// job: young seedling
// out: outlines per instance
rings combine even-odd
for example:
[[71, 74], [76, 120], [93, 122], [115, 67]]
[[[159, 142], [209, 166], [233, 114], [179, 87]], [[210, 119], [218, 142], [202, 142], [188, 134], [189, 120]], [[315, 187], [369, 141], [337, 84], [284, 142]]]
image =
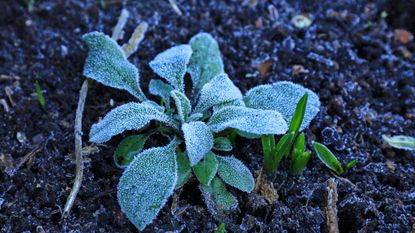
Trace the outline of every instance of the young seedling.
[[295, 176], [298, 176], [302, 174], [302, 173], [305, 169], [311, 155], [311, 151], [305, 151], [305, 138], [304, 133], [301, 133], [297, 138], [295, 143], [294, 146], [293, 151], [291, 155], [291, 163], [292, 161], [291, 168], [291, 174]]
[[382, 136], [382, 137], [384, 141], [390, 145], [390, 146], [398, 149], [409, 150], [415, 150], [415, 137], [413, 137], [402, 135], [395, 136], [389, 137], [385, 135]]
[[[122, 210], [133, 224], [141, 231], [150, 224], [175, 190], [186, 184], [191, 176], [195, 176], [207, 207], [212, 214], [234, 210], [238, 204], [237, 199], [226, 187], [230, 186], [243, 192], [251, 192], [254, 187], [254, 179], [248, 168], [239, 160], [232, 156], [223, 156], [218, 153], [231, 151], [236, 135], [251, 138], [259, 138], [264, 135], [284, 135], [288, 129], [287, 123], [293, 118], [297, 125], [287, 135], [287, 141], [291, 142], [298, 131], [305, 128], [318, 111], [319, 107], [318, 97], [312, 92], [299, 85], [284, 81], [255, 87], [243, 95], [224, 71], [218, 44], [210, 34], [200, 33], [191, 38], [190, 43], [175, 46], [157, 55], [149, 64], [151, 69], [164, 80], [151, 80], [149, 84], [149, 92], [156, 99], [150, 100], [141, 89], [139, 79], [139, 69], [127, 60], [129, 50], [116, 44], [117, 35], [112, 38], [98, 32], [91, 32], [82, 37], [90, 49], [84, 68], [84, 75], [102, 84], [128, 92], [135, 97], [135, 101], [121, 105], [110, 111], [102, 120], [91, 127], [89, 138], [93, 143], [105, 143], [114, 136], [129, 131], [140, 131], [140, 134], [131, 136], [122, 141], [114, 156], [115, 163], [125, 169], [118, 185], [117, 197]], [[299, 124], [292, 108], [306, 92], [309, 98], [303, 120]], [[147, 140], [157, 134], [170, 139], [169, 145], [142, 150]], [[279, 163], [280, 159], [291, 150], [282, 142], [274, 146], [280, 151], [279, 157], [273, 159], [273, 163]], [[191, 94], [186, 96], [184, 75], [190, 73], [193, 88]]]
[[358, 161], [354, 160], [350, 161], [343, 169], [342, 165], [331, 151], [325, 146], [324, 145], [314, 141], [313, 140], [312, 144], [316, 152], [319, 159], [330, 169], [338, 175], [342, 175], [345, 171], [345, 170], [349, 169], [358, 163], [356, 162]]
[[[282, 159], [290, 154], [292, 164], [291, 173], [294, 175], [300, 175], [306, 166], [311, 153], [309, 152], [305, 152], [305, 142], [304, 135], [298, 137], [299, 131], [304, 129], [314, 117], [317, 114], [320, 103], [317, 96], [310, 90], [299, 91], [301, 88], [296, 92], [303, 94], [297, 103], [295, 109], [292, 114], [291, 121], [289, 128], [288, 133], [283, 136], [275, 147], [275, 139], [273, 135], [268, 135], [262, 136], [262, 143], [264, 155], [264, 166], [267, 171], [272, 172], [277, 169]], [[311, 104], [308, 104], [308, 96], [311, 95]], [[294, 142], [296, 142], [295, 148], [292, 150]], [[291, 91], [291, 93], [295, 93], [295, 91]], [[292, 98], [296, 98], [295, 96], [291, 96]], [[307, 121], [307, 125], [303, 123]]]
[[223, 223], [222, 223], [215, 229], [214, 233], [226, 233], [227, 232], [225, 228], [225, 224]]
[[35, 84], [35, 90], [37, 95], [38, 101], [40, 105], [44, 110], [45, 108], [45, 103], [46, 105], [45, 101], [42, 91], [41, 87], [38, 81], [36, 79]]

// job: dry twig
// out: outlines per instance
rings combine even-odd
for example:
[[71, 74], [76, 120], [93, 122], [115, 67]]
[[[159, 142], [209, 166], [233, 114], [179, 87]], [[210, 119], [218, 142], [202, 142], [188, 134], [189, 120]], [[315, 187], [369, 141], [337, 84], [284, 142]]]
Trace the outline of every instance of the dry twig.
[[70, 194], [67, 199], [62, 215], [62, 218], [66, 218], [69, 214], [78, 193], [82, 183], [83, 175], [84, 164], [82, 150], [82, 118], [86, 99], [88, 88], [88, 79], [85, 79], [82, 85], [78, 102], [75, 121], [75, 146], [76, 168], [76, 174], [73, 186]]
[[337, 191], [337, 186], [333, 178], [327, 180], [328, 197], [327, 198], [327, 205], [325, 209], [326, 219], [327, 229], [329, 233], [339, 233], [338, 221], [337, 212], [337, 207], [336, 205], [338, 196]]

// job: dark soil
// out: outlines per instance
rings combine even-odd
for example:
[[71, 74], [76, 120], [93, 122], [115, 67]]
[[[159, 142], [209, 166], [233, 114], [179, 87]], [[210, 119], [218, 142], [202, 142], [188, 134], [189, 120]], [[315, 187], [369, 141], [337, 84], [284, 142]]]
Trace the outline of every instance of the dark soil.
[[[242, 0], [226, 1], [177, 1], [184, 15], [180, 17], [172, 9], [167, 1], [136, 1], [108, 0], [106, 8], [102, 9], [97, 1], [64, 0], [36, 1], [32, 14], [26, 10], [26, 1], [2, 0], [0, 7], [0, 96], [9, 106], [9, 113], [0, 105], [0, 232], [138, 232], [121, 212], [116, 199], [116, 185], [122, 171], [113, 164], [112, 154], [121, 137], [117, 137], [96, 153], [89, 156], [82, 187], [69, 218], [61, 223], [61, 212], [72, 185], [75, 167], [71, 160], [74, 147], [73, 121], [82, 77], [82, 69], [87, 50], [81, 39], [82, 34], [96, 29], [110, 34], [122, 7], [128, 9], [132, 15], [126, 27], [127, 36], [140, 20], [149, 22], [149, 30], [138, 52], [130, 60], [140, 68], [144, 87], [154, 75], [147, 64], [156, 54], [173, 45], [187, 42], [189, 38], [200, 31], [210, 32], [219, 42], [228, 74], [243, 91], [257, 85], [282, 80], [292, 80], [316, 91], [323, 102], [320, 113], [306, 132], [308, 141], [315, 140], [325, 143], [344, 163], [356, 158], [359, 164], [344, 175], [353, 184], [336, 178], [339, 198], [337, 202], [340, 232], [413, 232], [415, 221], [415, 153], [388, 148], [382, 141], [381, 134], [396, 134], [415, 135], [415, 43], [395, 40], [395, 29], [405, 29], [415, 34], [415, 1], [399, 0], [385, 0], [374, 2], [353, 0], [335, 1], [258, 1], [257, 5], [241, 4]], [[289, 164], [283, 164], [276, 175], [268, 175], [267, 182], [272, 182], [280, 197], [275, 204], [268, 204], [260, 193], [246, 194], [233, 190], [240, 202], [239, 211], [231, 216], [227, 228], [243, 232], [326, 232], [325, 211], [327, 194], [326, 181], [334, 175], [313, 155], [303, 177], [292, 177], [287, 174]], [[151, 232], [179, 231], [184, 232], [211, 232], [218, 223], [206, 210], [195, 182], [191, 182], [176, 195], [176, 212], [171, 211], [172, 199], [146, 231]], [[109, 103], [112, 98], [117, 106], [129, 100], [129, 94], [96, 84], [90, 87], [84, 117], [83, 131], [88, 132], [91, 125], [112, 108]], [[237, 148], [232, 153], [243, 160], [253, 172], [260, 170], [262, 161], [260, 142], [237, 138]], [[306, 14], [314, 22], [309, 28], [302, 30], [292, 26], [291, 18], [299, 14]], [[46, 109], [42, 110], [37, 101], [34, 85], [36, 79], [40, 82], [46, 101]], [[258, 65], [268, 60], [270, 66], [264, 75], [258, 75]], [[276, 10], [271, 18], [269, 9], [272, 3]], [[246, 74], [257, 74], [249, 79]], [[387, 17], [381, 17], [383, 11], [387, 13]], [[23, 158], [28, 160], [20, 167]]]

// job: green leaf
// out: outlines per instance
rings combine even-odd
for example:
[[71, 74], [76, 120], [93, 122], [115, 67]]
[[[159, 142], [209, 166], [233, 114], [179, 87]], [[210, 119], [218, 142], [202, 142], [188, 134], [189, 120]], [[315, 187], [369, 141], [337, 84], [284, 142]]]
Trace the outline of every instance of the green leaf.
[[203, 160], [196, 164], [193, 168], [195, 175], [201, 184], [209, 186], [211, 182], [211, 181], [215, 176], [218, 169], [218, 162], [215, 155], [211, 152], [208, 152], [204, 158], [203, 159]]
[[264, 156], [264, 169], [270, 172], [275, 170], [276, 169], [276, 165], [274, 161], [274, 154], [276, 153], [275, 148], [275, 139], [274, 135], [263, 135], [261, 138], [263, 154]]
[[237, 129], [244, 132], [252, 134], [262, 135], [267, 134], [282, 134], [287, 131], [288, 127], [285, 121], [282, 117], [280, 113], [270, 110], [264, 110], [248, 108], [244, 107], [230, 106], [221, 109], [213, 114], [209, 120], [208, 125], [213, 132], [219, 132], [225, 129], [230, 128]]
[[191, 38], [190, 42], [191, 48], [193, 52], [189, 63], [187, 72], [190, 74], [193, 84], [193, 89], [197, 91], [201, 89], [204, 85], [217, 75], [224, 72], [223, 63], [221, 58], [218, 44], [214, 38], [210, 34], [206, 33], [199, 33]]
[[304, 133], [301, 133], [297, 138], [294, 144], [294, 148], [297, 149], [300, 154], [302, 154], [304, 152], [305, 148], [305, 138]]
[[116, 108], [112, 110], [99, 122], [93, 125], [92, 125], [89, 137], [90, 142], [98, 143], [102, 143], [110, 140], [113, 136], [121, 133], [127, 130], [138, 130], [144, 127], [149, 124], [151, 120], [156, 120], [162, 122], [171, 127], [177, 129], [176, 123], [167, 115], [162, 112], [157, 108], [148, 103], [127, 103]]
[[129, 165], [133, 160], [136, 155], [141, 152], [148, 137], [147, 135], [132, 135], [123, 139], [118, 146], [114, 153], [114, 161], [117, 166], [121, 168], [123, 168]]
[[350, 169], [351, 168], [357, 164], [357, 160], [354, 160], [350, 161], [350, 162], [346, 164], [346, 169]]
[[308, 162], [311, 155], [311, 151], [308, 151], [301, 153], [296, 149], [294, 149], [293, 154], [294, 154], [293, 156], [291, 168], [291, 174], [295, 176], [298, 176], [302, 174], [306, 167]]
[[151, 148], [140, 153], [126, 169], [120, 179], [118, 186], [117, 196], [121, 209], [132, 223], [140, 230], [142, 230], [155, 219], [160, 210], [166, 203], [168, 199], [173, 193], [177, 180], [177, 167], [175, 150], [177, 146], [177, 141], [173, 140], [170, 144], [164, 147]]
[[231, 193], [227, 191], [225, 186], [221, 179], [216, 176], [211, 182], [210, 187], [202, 184], [199, 186], [201, 190], [206, 204], [210, 212], [214, 214], [220, 211], [228, 211], [236, 209], [238, 202], [235, 196], [231, 194]]
[[343, 168], [341, 164], [334, 155], [327, 147], [322, 144], [313, 141], [312, 144], [316, 152], [318, 157], [324, 164], [338, 175], [340, 175], [344, 172]]
[[214, 233], [226, 233], [227, 232], [225, 228], [225, 224], [223, 223], [222, 223], [215, 229]]
[[301, 126], [305, 114], [308, 95], [309, 94], [305, 93], [298, 102], [292, 118], [291, 121], [289, 128], [289, 131], [298, 132]]
[[232, 144], [230, 140], [228, 138], [224, 137], [218, 137], [214, 139], [214, 143], [213, 148], [216, 150], [222, 151], [226, 151], [227, 152], [232, 150]]
[[36, 79], [35, 84], [35, 89], [38, 99], [38, 101], [42, 108], [45, 109], [45, 101], [42, 91], [41, 87], [38, 81]]
[[170, 48], [163, 52], [157, 55], [149, 64], [153, 71], [161, 77], [167, 81], [176, 89], [180, 91], [184, 92], [184, 76], [186, 72], [187, 66], [192, 53], [192, 48], [188, 45], [179, 45], [174, 47]]
[[215, 156], [219, 163], [218, 170], [218, 174], [221, 179], [226, 183], [242, 191], [249, 193], [254, 189], [255, 183], [254, 179], [251, 173], [247, 167], [239, 160], [234, 157]]
[[184, 136], [187, 154], [189, 158], [191, 166], [195, 165], [212, 149], [213, 145], [213, 137], [212, 133], [208, 127], [205, 123], [200, 121], [193, 122], [182, 124], [182, 129]]
[[382, 137], [384, 141], [388, 143], [391, 146], [395, 148], [407, 150], [415, 150], [415, 137], [405, 136], [406, 135], [401, 135], [390, 137], [383, 135]]
[[177, 111], [180, 119], [182, 123], [186, 122], [189, 115], [192, 109], [191, 110], [191, 105], [190, 101], [186, 96], [186, 95], [181, 92], [177, 90], [173, 90], [171, 93], [171, 95], [175, 102]]
[[275, 146], [273, 146], [274, 142], [271, 143], [273, 149], [273, 147], [276, 149], [272, 150], [270, 157], [269, 155], [268, 157], [264, 152], [264, 166], [267, 171], [272, 172], [273, 172], [278, 168], [281, 161], [283, 157], [289, 153], [291, 149], [292, 141], [294, 137], [295, 133], [293, 132], [289, 132], [282, 137]]
[[83, 75], [107, 86], [128, 91], [130, 93], [136, 97], [139, 101], [144, 101], [146, 98], [139, 85], [139, 76], [138, 69], [128, 61], [121, 47], [116, 42], [106, 35], [100, 32], [92, 32], [86, 34], [82, 37], [89, 47], [89, 53], [84, 66]]
[[177, 155], [176, 159], [178, 166], [178, 178], [177, 183], [175, 189], [181, 188], [189, 179], [190, 178], [192, 173], [191, 172], [190, 162], [185, 152], [178, 152]]
[[221, 104], [238, 100], [242, 100], [242, 94], [238, 88], [233, 84], [232, 80], [230, 80], [227, 74], [223, 73], [216, 76], [203, 86], [202, 91], [201, 89], [199, 100], [194, 112], [202, 112], [216, 105], [220, 105]]
[[285, 81], [281, 81], [273, 84], [257, 86], [249, 90], [245, 95], [244, 100], [247, 107], [255, 108], [257, 109], [274, 110], [281, 113], [287, 122], [291, 122], [295, 111], [294, 105], [295, 107], [303, 95], [306, 93], [308, 94], [306, 109], [300, 130], [307, 128], [311, 121], [319, 111], [320, 103], [318, 96], [312, 91], [300, 85]]
[[173, 89], [173, 88], [171, 85], [167, 84], [160, 80], [156, 79], [151, 79], [149, 85], [149, 90], [150, 94], [161, 97], [162, 101], [164, 102], [167, 109], [170, 109], [170, 94]]

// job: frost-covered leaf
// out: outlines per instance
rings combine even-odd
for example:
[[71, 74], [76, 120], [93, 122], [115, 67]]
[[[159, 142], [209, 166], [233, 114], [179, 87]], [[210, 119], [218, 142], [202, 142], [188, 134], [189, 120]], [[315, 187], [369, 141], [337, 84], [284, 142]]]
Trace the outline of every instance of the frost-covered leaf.
[[199, 33], [191, 38], [190, 42], [191, 48], [193, 52], [188, 66], [188, 72], [191, 76], [192, 81], [194, 90], [199, 90], [208, 82], [217, 75], [224, 71], [222, 59], [221, 58], [218, 44], [214, 38], [210, 34], [206, 33]]
[[282, 134], [287, 131], [288, 127], [286, 123], [281, 114], [275, 111], [271, 110], [267, 110], [255, 109], [243, 107], [232, 106], [230, 107], [226, 107], [214, 113], [209, 120], [208, 125], [213, 132], [219, 132], [225, 129], [229, 128], [233, 128], [247, 133], [260, 135], [269, 134]]
[[221, 179], [226, 183], [242, 191], [249, 193], [254, 189], [255, 183], [254, 179], [251, 173], [247, 167], [239, 160], [234, 157], [216, 156], [219, 163], [218, 170], [218, 174]]
[[177, 153], [176, 162], [177, 160], [178, 168], [178, 178], [175, 189], [177, 189], [181, 187], [188, 181], [191, 176], [191, 171], [190, 162], [185, 152], [179, 152], [181, 153]]
[[123, 168], [129, 165], [133, 160], [135, 156], [141, 152], [148, 137], [147, 135], [132, 135], [123, 139], [117, 147], [117, 148], [114, 153], [114, 161], [117, 166]]
[[199, 186], [202, 192], [204, 199], [209, 211], [213, 214], [215, 214], [219, 211], [228, 211], [236, 209], [238, 204], [236, 197], [226, 190], [225, 185], [221, 179], [216, 176], [211, 182], [210, 187], [202, 184]]
[[144, 101], [140, 104], [145, 105], [146, 105], [150, 107], [152, 107], [156, 109], [160, 112], [163, 113], [165, 110], [166, 109], [162, 106], [151, 100], [146, 100]]
[[230, 80], [227, 74], [223, 73], [216, 76], [203, 86], [202, 91], [201, 89], [199, 100], [194, 112], [202, 112], [216, 105], [239, 100], [242, 100], [242, 94], [238, 88], [233, 84], [232, 80]]
[[149, 64], [153, 71], [166, 80], [176, 89], [181, 90], [179, 91], [184, 91], [184, 76], [186, 72], [187, 66], [192, 53], [192, 48], [188, 45], [178, 45], [167, 50], [157, 55]]
[[198, 121], [203, 118], [204, 115], [201, 113], [195, 113], [191, 114], [188, 118], [188, 122], [194, 121]]
[[125, 213], [128, 218], [139, 230], [143, 230], [157, 215], [172, 194], [177, 181], [177, 167], [175, 150], [177, 146], [177, 141], [173, 140], [170, 144], [164, 147], [151, 148], [140, 153], [126, 169], [123, 174], [118, 185], [117, 195], [121, 210]]
[[183, 92], [177, 90], [173, 90], [171, 93], [171, 95], [174, 100], [179, 117], [182, 123], [186, 122], [189, 115], [192, 109], [191, 110], [191, 105], [190, 101], [186, 96], [186, 95], [182, 93]]
[[415, 137], [413, 137], [402, 135], [395, 136], [389, 137], [385, 135], [382, 136], [382, 137], [384, 141], [388, 143], [391, 146], [395, 148], [407, 150], [415, 150]]
[[213, 106], [213, 112], [219, 111], [220, 109], [231, 106], [237, 106], [244, 107], [245, 105], [244, 101], [242, 100], [244, 99], [239, 99], [235, 100], [227, 102]]
[[87, 77], [95, 80], [105, 85], [115, 88], [125, 90], [129, 92], [141, 101], [145, 100], [146, 98], [139, 85], [139, 76], [138, 69], [128, 61], [121, 47], [113, 40], [105, 34], [98, 32], [92, 32], [86, 34], [82, 37], [89, 47], [89, 52], [84, 65], [83, 75]]
[[210, 152], [208, 152], [200, 162], [196, 164], [193, 168], [195, 175], [201, 184], [205, 185], [210, 185], [211, 180], [215, 177], [218, 167], [218, 162], [214, 153]]
[[167, 109], [170, 109], [170, 94], [173, 89], [171, 85], [167, 84], [160, 80], [156, 79], [151, 79], [149, 85], [149, 90], [150, 94], [161, 97]]
[[193, 122], [182, 124], [182, 129], [184, 136], [187, 154], [188, 154], [191, 166], [195, 165], [212, 149], [213, 145], [213, 137], [212, 133], [209, 128], [205, 123], [200, 121]]
[[302, 130], [306, 128], [319, 111], [320, 103], [318, 96], [312, 91], [300, 85], [285, 81], [281, 81], [273, 84], [265, 85], [261, 85], [253, 88], [246, 93], [244, 100], [247, 106], [252, 108], [279, 111], [287, 122], [291, 122], [297, 103], [305, 93], [308, 93], [308, 99], [305, 113], [300, 130]]
[[162, 112], [157, 108], [149, 104], [131, 103], [127, 103], [116, 108], [110, 111], [104, 118], [104, 119], [97, 123], [92, 126], [89, 137], [91, 142], [102, 143], [110, 140], [112, 136], [119, 134], [127, 130], [138, 130], [142, 128], [148, 124], [152, 120], [156, 120], [162, 122], [171, 127], [177, 128], [174, 121], [167, 115]]
[[213, 148], [216, 150], [223, 151], [227, 151], [227, 152], [232, 150], [232, 144], [229, 138], [223, 137], [218, 137], [214, 139], [214, 144]]

